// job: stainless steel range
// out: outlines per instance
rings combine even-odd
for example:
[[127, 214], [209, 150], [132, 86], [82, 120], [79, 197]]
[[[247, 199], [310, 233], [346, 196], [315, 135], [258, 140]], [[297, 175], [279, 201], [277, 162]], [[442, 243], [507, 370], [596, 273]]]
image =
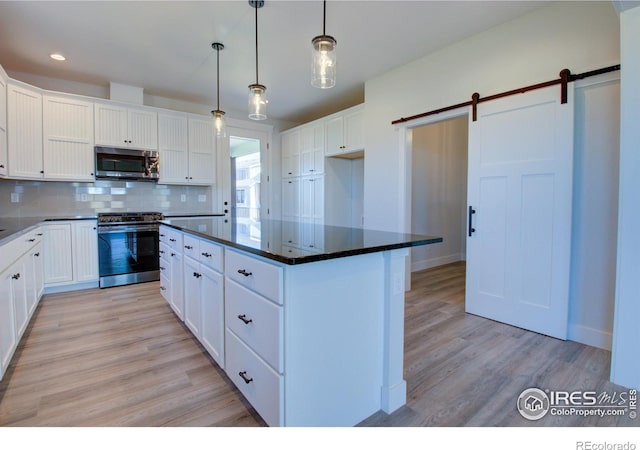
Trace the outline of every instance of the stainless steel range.
[[160, 279], [159, 266], [159, 225], [158, 221], [163, 219], [163, 214], [156, 212], [142, 212], [138, 213], [125, 212], [121, 213], [98, 213], [99, 279], [99, 287], [102, 288], [151, 281], [156, 281]]

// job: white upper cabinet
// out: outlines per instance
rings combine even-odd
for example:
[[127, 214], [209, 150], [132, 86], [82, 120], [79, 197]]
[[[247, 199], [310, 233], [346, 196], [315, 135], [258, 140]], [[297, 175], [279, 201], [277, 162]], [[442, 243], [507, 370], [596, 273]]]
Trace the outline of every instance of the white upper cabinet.
[[325, 155], [324, 136], [324, 122], [317, 122], [305, 127], [300, 130], [300, 153], [301, 175], [312, 175], [324, 173], [324, 159]]
[[188, 182], [189, 171], [188, 154], [188, 120], [186, 114], [165, 112], [158, 113], [158, 143], [160, 163], [160, 174], [159, 183], [165, 183], [184, 184]]
[[7, 149], [7, 77], [3, 69], [0, 66], [0, 177], [3, 177], [7, 175], [8, 160]]
[[285, 178], [295, 177], [299, 176], [301, 172], [300, 155], [300, 131], [293, 131], [291, 132], [283, 133], [282, 138], [282, 177]]
[[93, 138], [94, 132], [93, 103], [69, 97], [48, 95], [44, 94], [43, 99], [44, 169], [44, 178], [54, 180], [83, 181], [94, 181], [94, 161]]
[[360, 105], [328, 117], [326, 124], [326, 150], [325, 155], [330, 156], [359, 151], [364, 149], [364, 118], [363, 107]]
[[158, 150], [158, 115], [156, 111], [149, 108], [139, 107], [128, 107], [113, 103], [95, 103], [95, 144], [99, 145], [119, 147], [126, 147], [145, 150]]
[[42, 96], [39, 89], [29, 87], [25, 85], [20, 85], [9, 82], [7, 86], [7, 117], [8, 151], [8, 175], [13, 178], [34, 179], [42, 179], [44, 174], [43, 159], [42, 108]]
[[188, 184], [210, 185], [215, 184], [216, 178], [215, 151], [215, 140], [211, 118], [190, 116], [188, 120], [188, 142], [189, 156], [188, 161], [189, 167]]

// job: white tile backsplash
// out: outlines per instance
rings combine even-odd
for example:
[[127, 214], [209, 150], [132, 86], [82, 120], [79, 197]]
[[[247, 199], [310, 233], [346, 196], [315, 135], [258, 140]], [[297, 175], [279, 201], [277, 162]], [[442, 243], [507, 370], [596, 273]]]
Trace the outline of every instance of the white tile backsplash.
[[[214, 212], [212, 201], [212, 187], [160, 185], [156, 183], [142, 182], [100, 180], [93, 183], [0, 180], [0, 217], [16, 217], [94, 215], [100, 212], [121, 211], [158, 211], [167, 214], [193, 214]], [[12, 202], [16, 197], [18, 202]], [[209, 200], [203, 202], [201, 198]]]

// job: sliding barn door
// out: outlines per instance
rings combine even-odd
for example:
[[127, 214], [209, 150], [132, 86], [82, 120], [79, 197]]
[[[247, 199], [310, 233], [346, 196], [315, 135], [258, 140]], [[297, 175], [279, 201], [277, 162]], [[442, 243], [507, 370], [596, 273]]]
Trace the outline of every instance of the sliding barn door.
[[468, 214], [466, 312], [566, 340], [567, 331], [570, 265], [573, 153], [573, 89], [569, 84], [568, 103], [560, 104], [560, 86], [554, 86], [478, 104], [477, 121], [469, 121]]

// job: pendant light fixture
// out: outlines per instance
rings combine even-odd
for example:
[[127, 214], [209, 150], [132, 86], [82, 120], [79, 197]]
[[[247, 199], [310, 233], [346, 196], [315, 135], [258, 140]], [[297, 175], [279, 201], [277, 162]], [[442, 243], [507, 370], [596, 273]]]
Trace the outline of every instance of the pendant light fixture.
[[311, 82], [312, 86], [323, 89], [332, 88], [336, 83], [336, 48], [337, 42], [332, 36], [326, 35], [325, 29], [326, 27], [326, 0], [323, 3], [323, 34], [312, 38], [312, 73]]
[[255, 9], [255, 36], [256, 58], [256, 83], [248, 86], [249, 90], [248, 103], [249, 118], [255, 120], [263, 120], [267, 118], [266, 111], [267, 104], [266, 91], [266, 87], [258, 82], [258, 9], [264, 6], [264, 0], [249, 0], [249, 4]]
[[219, 57], [220, 50], [224, 50], [224, 46], [222, 43], [214, 42], [211, 47], [216, 50], [217, 56], [217, 109], [211, 111], [213, 118], [214, 131], [216, 137], [226, 137], [226, 129], [224, 116], [225, 112], [220, 109], [220, 79], [219, 70], [220, 66]]

